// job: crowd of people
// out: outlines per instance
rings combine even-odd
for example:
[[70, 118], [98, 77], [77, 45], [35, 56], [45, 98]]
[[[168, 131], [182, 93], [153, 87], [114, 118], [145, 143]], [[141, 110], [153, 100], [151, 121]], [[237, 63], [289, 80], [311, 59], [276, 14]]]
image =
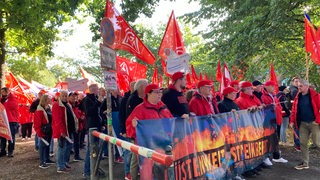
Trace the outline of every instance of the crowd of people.
[[[112, 124], [117, 137], [132, 143], [136, 143], [136, 134], [135, 130], [138, 120], [142, 120], [177, 117], [187, 119], [191, 116], [203, 116], [246, 109], [251, 111], [272, 105], [275, 109], [278, 141], [274, 144], [276, 149], [272, 154], [272, 162], [269, 157], [265, 158], [262, 164], [252, 170], [244, 172], [242, 176], [249, 177], [259, 175], [262, 168], [267, 168], [276, 163], [287, 163], [288, 161], [282, 157], [279, 145], [289, 145], [286, 134], [288, 126], [294, 129], [294, 148], [302, 153], [302, 162], [294, 168], [300, 170], [309, 168], [309, 159], [308, 142], [311, 134], [313, 147], [319, 147], [320, 97], [318, 93], [312, 89], [307, 81], [297, 77], [293, 78], [290, 87], [283, 86], [277, 87], [276, 83], [272, 81], [261, 82], [257, 80], [251, 81], [232, 81], [229, 86], [224, 88], [222, 92], [214, 92], [213, 82], [206, 80], [199, 81], [196, 88], [186, 90], [186, 75], [181, 72], [176, 72], [171, 77], [172, 82], [166, 90], [155, 84], [149, 84], [145, 78], [130, 83], [130, 90], [122, 97], [118, 91], [111, 91]], [[21, 123], [22, 141], [31, 138], [32, 126], [36, 132], [35, 143], [35, 148], [39, 153], [39, 167], [45, 169], [51, 164], [56, 164], [58, 173], [68, 172], [71, 168], [69, 162], [72, 151], [76, 162], [84, 160], [84, 176], [90, 178], [90, 154], [89, 141], [87, 144], [86, 159], [81, 159], [79, 150], [84, 148], [85, 136], [89, 128], [96, 128], [102, 132], [107, 133], [107, 107], [106, 92], [105, 88], [99, 88], [97, 84], [91, 84], [89, 88], [89, 94], [61, 90], [53, 99], [43, 89], [38, 93], [38, 97], [29, 107], [25, 105], [19, 105], [17, 100], [8, 88], [1, 88], [1, 102], [6, 109], [13, 141], [1, 138], [1, 147], [0, 156], [14, 157], [15, 135]], [[139, 173], [138, 157], [127, 150], [116, 147], [115, 161], [124, 163], [125, 180], [138, 179]], [[53, 139], [57, 139], [56, 162], [50, 159], [54, 152]], [[104, 143], [104, 157], [109, 155]], [[146, 177], [151, 175], [140, 174], [141, 177]], [[8, 154], [5, 148], [8, 141]]]

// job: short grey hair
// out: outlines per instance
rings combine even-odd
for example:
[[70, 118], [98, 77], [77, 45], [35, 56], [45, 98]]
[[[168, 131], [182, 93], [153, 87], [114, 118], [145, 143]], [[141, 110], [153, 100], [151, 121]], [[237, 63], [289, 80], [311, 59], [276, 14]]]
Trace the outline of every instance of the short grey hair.
[[304, 79], [299, 79], [299, 83], [304, 85], [309, 86], [310, 85], [308, 81]]
[[144, 84], [148, 84], [148, 83], [147, 79], [138, 79], [135, 84], [134, 87], [135, 92], [138, 88], [139, 89], [140, 86]]
[[89, 85], [88, 89], [89, 87], [89, 92], [92, 93], [94, 93], [94, 88], [98, 87], [98, 84], [93, 84]]

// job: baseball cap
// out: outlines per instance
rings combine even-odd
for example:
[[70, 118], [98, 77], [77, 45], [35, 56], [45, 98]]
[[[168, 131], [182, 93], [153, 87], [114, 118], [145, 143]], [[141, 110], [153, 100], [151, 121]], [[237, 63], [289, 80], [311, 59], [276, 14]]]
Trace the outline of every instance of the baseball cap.
[[202, 87], [203, 86], [213, 86], [213, 83], [211, 81], [205, 80], [201, 80], [198, 84], [198, 88]]
[[232, 87], [227, 87], [223, 89], [223, 95], [225, 95], [225, 96], [233, 92], [239, 92], [237, 90]]
[[174, 82], [179, 79], [184, 77], [184, 73], [182, 72], [177, 72], [173, 74], [172, 77], [172, 81]]
[[160, 88], [158, 85], [154, 84], [150, 84], [146, 86], [145, 90], [145, 94], [147, 94], [151, 92], [153, 90], [161, 90], [164, 88]]

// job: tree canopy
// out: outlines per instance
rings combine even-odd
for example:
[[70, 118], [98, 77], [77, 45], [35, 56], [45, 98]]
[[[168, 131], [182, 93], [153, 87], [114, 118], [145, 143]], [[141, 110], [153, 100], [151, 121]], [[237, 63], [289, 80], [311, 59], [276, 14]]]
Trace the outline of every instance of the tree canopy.
[[[52, 50], [53, 42], [57, 40], [58, 28], [60, 26], [65, 22], [70, 20], [74, 16], [76, 11], [82, 3], [86, 2], [83, 0], [33, 0], [31, 1], [27, 0], [23, 1], [9, 0], [0, 1], [0, 45], [1, 50], [0, 53], [0, 65], [5, 63], [7, 55], [8, 53], [12, 57], [16, 55], [21, 56], [25, 55], [26, 59], [33, 61], [36, 57], [40, 61], [45, 61], [48, 57], [53, 55]], [[2, 65], [0, 69], [0, 74], [3, 74]], [[45, 69], [45, 66], [41, 67]]]

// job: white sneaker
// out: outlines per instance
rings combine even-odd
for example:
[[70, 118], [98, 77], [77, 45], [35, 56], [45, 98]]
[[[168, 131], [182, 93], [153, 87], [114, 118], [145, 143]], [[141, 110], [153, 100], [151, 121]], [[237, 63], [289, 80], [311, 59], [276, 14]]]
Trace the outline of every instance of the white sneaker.
[[272, 166], [273, 165], [269, 158], [266, 158], [266, 160], [265, 158], [263, 162], [268, 166]]
[[277, 159], [272, 159], [272, 161], [280, 163], [287, 163], [288, 161], [288, 160], [281, 158]]

